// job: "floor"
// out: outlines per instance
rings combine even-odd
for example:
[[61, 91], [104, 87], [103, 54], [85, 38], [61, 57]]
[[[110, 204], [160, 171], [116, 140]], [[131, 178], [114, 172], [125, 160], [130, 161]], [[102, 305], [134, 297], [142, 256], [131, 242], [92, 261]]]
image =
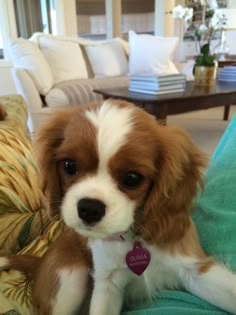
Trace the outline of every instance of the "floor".
[[[169, 116], [167, 120], [167, 124], [170, 125], [183, 127], [192, 137], [195, 143], [200, 146], [203, 151], [210, 155], [213, 153], [221, 137], [229, 122], [230, 121], [223, 121], [223, 107], [220, 107], [211, 109], [199, 111], [178, 115], [173, 116]], [[230, 120], [236, 112], [236, 104], [235, 106], [231, 106], [230, 113]]]

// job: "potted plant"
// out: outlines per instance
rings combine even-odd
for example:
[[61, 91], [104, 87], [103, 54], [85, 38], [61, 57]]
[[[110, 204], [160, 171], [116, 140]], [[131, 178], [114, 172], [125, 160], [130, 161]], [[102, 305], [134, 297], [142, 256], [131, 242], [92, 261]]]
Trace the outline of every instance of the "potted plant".
[[195, 6], [198, 12], [201, 12], [201, 22], [197, 24], [194, 20], [194, 10], [190, 8], [179, 5], [174, 8], [172, 12], [174, 18], [182, 19], [186, 30], [191, 27], [196, 45], [196, 55], [194, 68], [195, 82], [196, 85], [213, 85], [215, 80], [217, 69], [217, 64], [216, 57], [211, 51], [211, 41], [215, 36], [216, 32], [221, 31], [223, 26], [226, 22], [225, 15], [217, 13], [218, 4], [216, 0], [195, 0]]

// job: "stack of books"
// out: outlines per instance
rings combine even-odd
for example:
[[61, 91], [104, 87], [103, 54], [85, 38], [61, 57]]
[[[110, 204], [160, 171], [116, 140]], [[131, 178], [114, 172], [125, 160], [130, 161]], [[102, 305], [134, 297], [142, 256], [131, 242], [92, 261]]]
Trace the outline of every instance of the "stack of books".
[[171, 74], [169, 75], [135, 75], [131, 77], [129, 87], [129, 91], [139, 93], [141, 93], [157, 95], [173, 93], [179, 93], [185, 91], [186, 79], [185, 75], [181, 74]]
[[221, 81], [236, 82], [236, 65], [234, 66], [226, 66], [221, 69], [219, 69], [218, 75], [218, 79]]

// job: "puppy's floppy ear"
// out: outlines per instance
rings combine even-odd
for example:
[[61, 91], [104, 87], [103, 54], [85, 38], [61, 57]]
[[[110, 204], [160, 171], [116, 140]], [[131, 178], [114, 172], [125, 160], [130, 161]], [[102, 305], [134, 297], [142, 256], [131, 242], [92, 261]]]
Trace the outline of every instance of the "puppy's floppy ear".
[[197, 189], [199, 185], [203, 188], [203, 180], [204, 172], [207, 162], [207, 158], [193, 143], [190, 138], [182, 129], [170, 127], [165, 127], [157, 126], [157, 134], [158, 144], [156, 162], [156, 172], [154, 182], [145, 204], [144, 213], [144, 218], [141, 230], [143, 239], [149, 242], [154, 242], [157, 244], [169, 244], [179, 240], [184, 235], [190, 224], [190, 213], [193, 201], [197, 193]]
[[60, 145], [63, 141], [64, 137], [64, 131], [69, 121], [73, 111], [69, 110], [70, 111], [61, 111], [52, 115], [44, 125], [40, 129], [36, 134], [36, 140], [34, 145], [34, 149], [39, 169], [39, 180], [41, 188], [46, 198], [47, 203], [50, 216], [54, 216], [60, 213], [60, 206], [62, 199], [62, 190], [56, 157], [56, 151]]

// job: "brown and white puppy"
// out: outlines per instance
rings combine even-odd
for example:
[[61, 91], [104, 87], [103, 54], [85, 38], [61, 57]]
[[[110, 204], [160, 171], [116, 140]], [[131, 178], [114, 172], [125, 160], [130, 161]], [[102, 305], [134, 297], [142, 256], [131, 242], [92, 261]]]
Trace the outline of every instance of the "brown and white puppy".
[[[185, 132], [177, 128], [160, 126], [150, 115], [133, 105], [122, 101], [108, 100], [99, 105], [86, 106], [57, 113], [42, 129], [37, 138], [38, 155], [43, 189], [48, 200], [51, 216], [60, 213], [68, 228], [41, 259], [21, 256], [0, 258], [0, 268], [13, 268], [31, 273], [34, 281], [33, 294], [34, 314], [45, 315], [71, 315], [80, 308], [86, 294], [91, 273], [94, 282], [89, 315], [119, 315], [124, 300], [133, 300], [153, 297], [160, 289], [184, 289], [228, 311], [236, 314], [236, 278], [233, 273], [215, 261], [202, 250], [190, 213], [198, 185], [203, 185], [203, 173], [206, 163], [205, 157], [192, 142]], [[138, 276], [131, 267], [131, 262], [135, 266], [144, 263], [145, 271]], [[133, 255], [133, 248], [138, 241], [142, 251]], [[149, 252], [151, 262], [144, 261]], [[126, 261], [131, 250], [132, 261]]]

